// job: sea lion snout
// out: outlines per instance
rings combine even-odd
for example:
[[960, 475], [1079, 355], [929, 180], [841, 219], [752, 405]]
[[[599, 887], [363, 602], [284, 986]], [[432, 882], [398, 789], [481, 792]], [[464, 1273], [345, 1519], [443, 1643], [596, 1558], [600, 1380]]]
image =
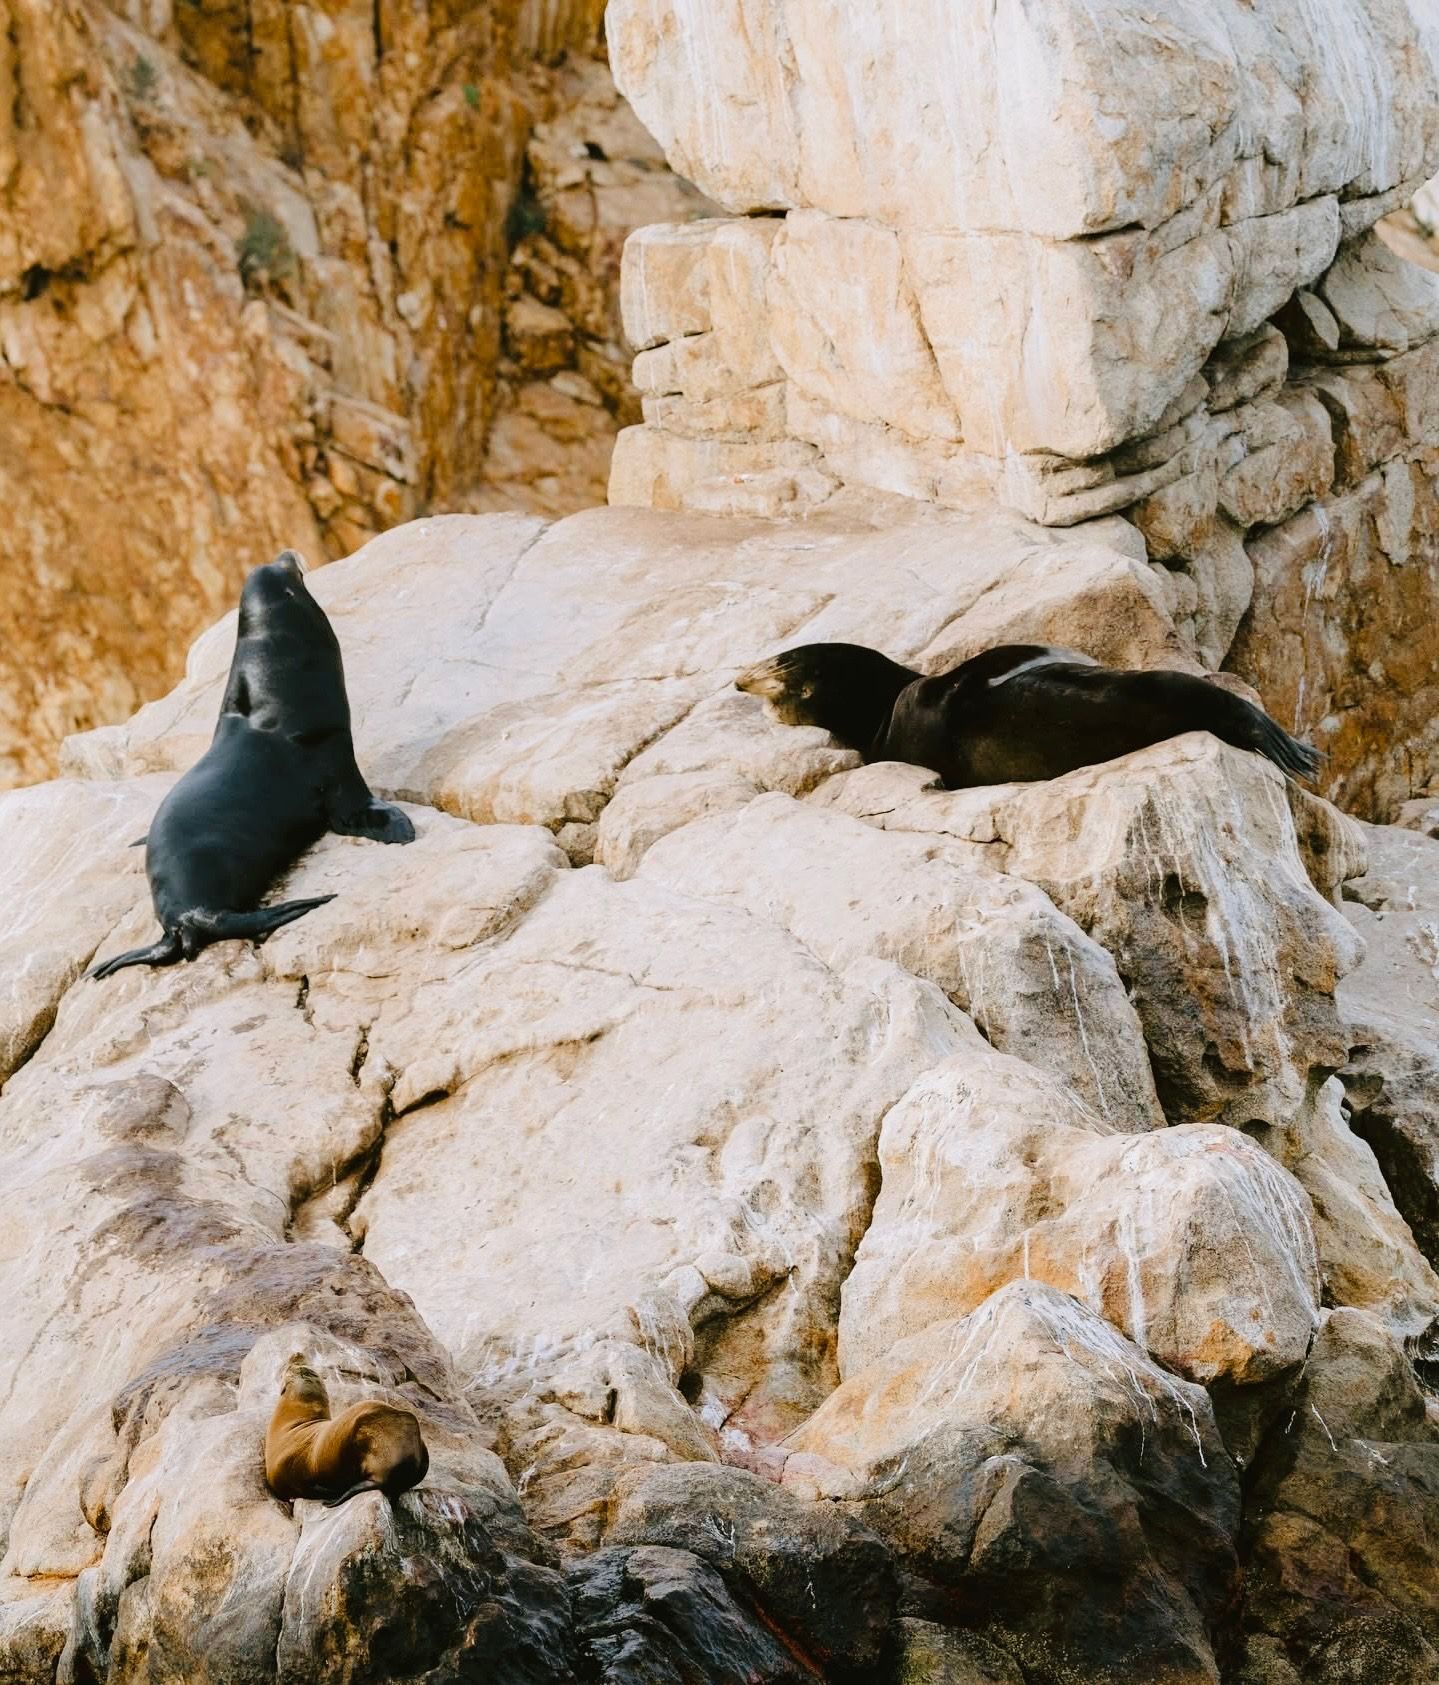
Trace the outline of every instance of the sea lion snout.
[[756, 695], [767, 700], [773, 700], [784, 696], [789, 688], [784, 657], [772, 658], [754, 665], [742, 672], [735, 680], [735, 688], [743, 692]]
[[296, 579], [301, 579], [307, 570], [303, 557], [295, 550], [287, 548], [276, 557], [272, 565], [286, 572]]

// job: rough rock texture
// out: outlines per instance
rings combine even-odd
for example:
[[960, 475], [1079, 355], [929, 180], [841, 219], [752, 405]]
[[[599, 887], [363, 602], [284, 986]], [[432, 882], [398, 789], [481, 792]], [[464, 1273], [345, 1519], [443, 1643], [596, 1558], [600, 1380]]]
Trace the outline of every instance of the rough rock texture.
[[1365, 962], [1342, 984], [1337, 996], [1350, 1044], [1350, 1057], [1341, 1075], [1350, 1125], [1373, 1151], [1396, 1204], [1431, 1264], [1439, 1265], [1439, 841], [1407, 831], [1368, 828], [1366, 843], [1371, 862], [1368, 874], [1346, 886], [1345, 910], [1366, 940]]
[[1328, 754], [1325, 792], [1376, 820], [1439, 781], [1439, 539], [1434, 460], [1439, 277], [1401, 257], [1374, 224], [1406, 203], [1439, 162], [1439, 35], [1424, 0], [1285, 0], [1257, 9], [1243, 0], [1059, 0], [1042, 8], [971, 1], [834, 9], [815, 0], [613, 1], [608, 36], [619, 82], [674, 163], [733, 215], [694, 225], [643, 228], [627, 248], [622, 299], [645, 422], [619, 436], [611, 478], [612, 502], [747, 512], [805, 513], [857, 486], [957, 508], [1011, 507], [1052, 526], [1123, 513], [1141, 532], [1185, 647], [1209, 669], [1228, 665]]
[[[454, 505], [490, 476], [506, 481], [489, 503], [565, 512], [601, 500], [615, 420], [635, 406], [618, 319], [618, 253], [625, 234], [642, 221], [681, 219], [706, 202], [674, 176], [620, 99], [595, 48], [603, 7], [594, 0], [504, 0], [496, 6], [382, 5], [346, 0], [299, 8], [278, 0], [9, 0], [0, 11], [0, 79], [9, 90], [0, 122], [0, 487], [8, 517], [0, 544], [0, 786], [45, 776], [64, 733], [119, 718], [178, 678], [180, 650], [228, 605], [247, 568], [291, 544], [318, 563], [437, 502]], [[507, 286], [538, 264], [555, 240], [553, 298], [571, 346], [541, 370], [508, 363]]]
[[[1125, 525], [1051, 532], [1020, 519], [868, 505], [790, 525], [614, 508], [547, 525], [520, 514], [430, 518], [383, 536], [313, 580], [344, 643], [361, 765], [416, 821], [409, 848], [327, 837], [295, 867], [284, 893], [337, 897], [257, 948], [221, 943], [190, 964], [91, 984], [79, 972], [153, 928], [137, 837], [170, 781], [208, 739], [234, 622], [205, 634], [172, 696], [67, 746], [70, 779], [1, 798], [0, 963], [0, 1675], [24, 1683], [184, 1679], [784, 1682], [1184, 1682], [1425, 1677], [1437, 1649], [1430, 1556], [1439, 1528], [1439, 1408], [1429, 1399], [1436, 1171], [1423, 1110], [1431, 838], [1356, 824], [1254, 758], [1195, 735], [1044, 785], [941, 794], [917, 768], [868, 767], [731, 688], [738, 668], [798, 637], [872, 637], [904, 657], [939, 661], [1009, 634], [1054, 637], [1138, 661], [1177, 658], [1173, 624]], [[335, 1511], [267, 1495], [259, 1451], [281, 1364], [300, 1350], [325, 1372], [335, 1403], [386, 1397], [421, 1416], [432, 1469], [396, 1506], [370, 1493]]]

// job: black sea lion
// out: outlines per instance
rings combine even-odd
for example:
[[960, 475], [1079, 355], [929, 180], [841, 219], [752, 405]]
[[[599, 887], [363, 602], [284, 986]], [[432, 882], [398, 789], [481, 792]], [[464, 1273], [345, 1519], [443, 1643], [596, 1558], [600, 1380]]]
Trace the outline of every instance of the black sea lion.
[[301, 558], [289, 551], [251, 571], [241, 596], [236, 647], [214, 737], [206, 753], [169, 792], [154, 816], [147, 839], [146, 868], [163, 939], [149, 947], [126, 952], [94, 968], [96, 979], [132, 965], [160, 966], [191, 959], [211, 942], [235, 938], [262, 941], [270, 932], [334, 898], [330, 895], [259, 906], [269, 885], [327, 831], [403, 844], [414, 839], [414, 827], [403, 811], [374, 799], [355, 761], [340, 649], [328, 619], [305, 587]]
[[283, 1371], [281, 1393], [267, 1430], [264, 1450], [266, 1482], [279, 1499], [320, 1498], [331, 1508], [363, 1491], [380, 1490], [393, 1499], [425, 1478], [430, 1460], [414, 1413], [377, 1401], [355, 1403], [332, 1420], [327, 1390], [319, 1375], [298, 1355], [290, 1358]]
[[937, 772], [945, 788], [1043, 780], [1121, 756], [1185, 732], [1203, 730], [1238, 748], [1254, 750], [1293, 776], [1312, 777], [1320, 755], [1285, 732], [1262, 709], [1221, 686], [1179, 671], [1110, 670], [1073, 651], [1038, 645], [1006, 645], [992, 648], [942, 675], [927, 677], [863, 646], [835, 643], [799, 646], [749, 668], [735, 681], [738, 689], [764, 697], [775, 716], [786, 723], [819, 725], [870, 762], [895, 759]]

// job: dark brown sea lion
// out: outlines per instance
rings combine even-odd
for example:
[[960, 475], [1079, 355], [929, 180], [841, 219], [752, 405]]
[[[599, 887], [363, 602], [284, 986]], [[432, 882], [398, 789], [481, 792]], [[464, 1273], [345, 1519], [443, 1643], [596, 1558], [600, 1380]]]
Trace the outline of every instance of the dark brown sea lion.
[[259, 906], [268, 886], [327, 831], [402, 844], [414, 839], [414, 827], [403, 811], [375, 799], [356, 765], [340, 649], [330, 622], [305, 587], [301, 558], [289, 551], [250, 572], [241, 596], [236, 647], [214, 737], [203, 758], [181, 778], [159, 806], [147, 838], [146, 868], [163, 938], [149, 947], [128, 951], [93, 968], [96, 979], [133, 965], [163, 966], [191, 959], [209, 943], [238, 937], [260, 942], [271, 932], [334, 898], [330, 895]]
[[282, 1390], [265, 1437], [265, 1472], [268, 1486], [281, 1499], [318, 1498], [332, 1508], [360, 1492], [379, 1489], [392, 1499], [423, 1480], [430, 1462], [415, 1414], [378, 1401], [355, 1403], [332, 1420], [327, 1390], [318, 1374], [299, 1355], [289, 1359], [282, 1376]]
[[864, 646], [836, 643], [801, 646], [759, 663], [740, 675], [736, 688], [765, 698], [775, 716], [786, 723], [818, 725], [870, 762], [894, 759], [936, 771], [946, 788], [1042, 780], [1119, 757], [1186, 732], [1203, 730], [1238, 748], [1254, 750], [1295, 777], [1313, 777], [1321, 758], [1242, 696], [1200, 677], [1172, 670], [1113, 670], [1072, 651], [1037, 644], [993, 647], [942, 675], [927, 677]]

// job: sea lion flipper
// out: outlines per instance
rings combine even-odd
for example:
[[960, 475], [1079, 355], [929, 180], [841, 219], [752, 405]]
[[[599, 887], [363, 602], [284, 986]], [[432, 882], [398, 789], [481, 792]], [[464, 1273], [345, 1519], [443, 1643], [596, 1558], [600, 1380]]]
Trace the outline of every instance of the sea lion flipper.
[[368, 838], [389, 844], [407, 844], [415, 839], [415, 828], [410, 818], [399, 807], [370, 798], [367, 804], [342, 815], [336, 815], [331, 818], [329, 827], [335, 834]]
[[383, 1490], [378, 1481], [367, 1479], [353, 1485], [344, 1492], [334, 1497], [323, 1500], [324, 1508], [334, 1508], [340, 1506], [353, 1497], [367, 1491], [378, 1491]]
[[275, 930], [301, 917], [306, 913], [335, 899], [334, 894], [289, 901], [246, 912], [225, 911], [215, 912], [197, 912], [189, 915], [188, 922], [195, 933], [202, 935], [206, 943], [236, 939], [246, 939], [259, 943]]
[[103, 979], [124, 968], [139, 965], [158, 967], [177, 963], [183, 956], [183, 947], [179, 936], [167, 933], [161, 940], [148, 947], [128, 951], [92, 968], [87, 975], [92, 980]]

